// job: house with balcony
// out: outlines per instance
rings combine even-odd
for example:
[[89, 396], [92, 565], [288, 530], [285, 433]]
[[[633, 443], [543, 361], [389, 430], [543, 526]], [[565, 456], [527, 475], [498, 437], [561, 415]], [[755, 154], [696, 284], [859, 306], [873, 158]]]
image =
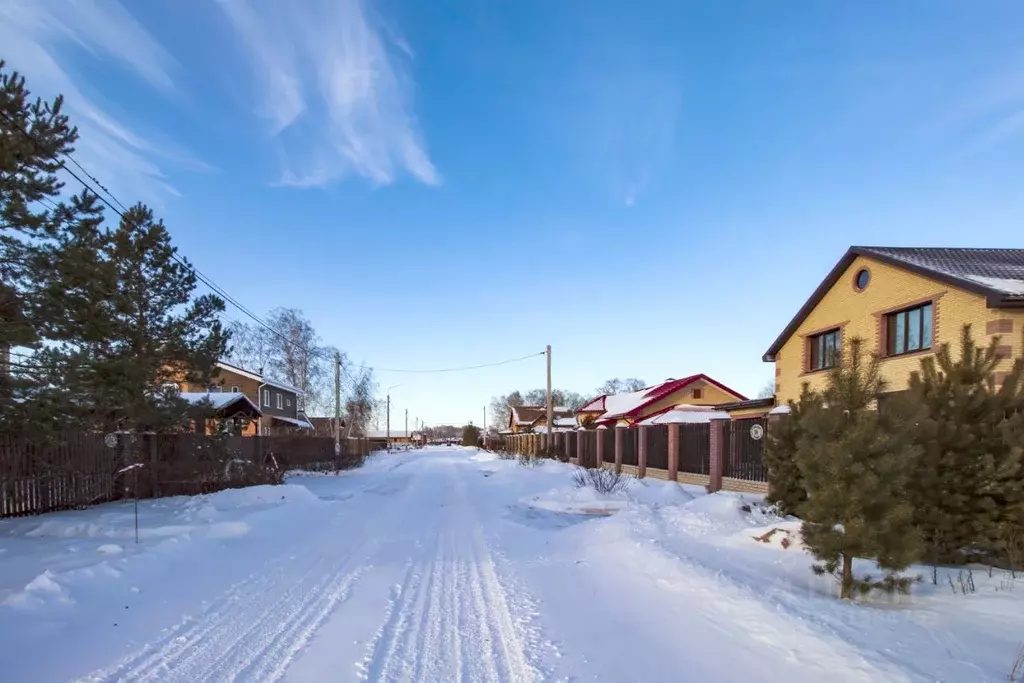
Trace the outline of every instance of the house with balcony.
[[256, 408], [258, 415], [252, 417], [246, 425], [238, 431], [244, 436], [257, 435], [313, 434], [314, 426], [299, 408], [302, 390], [283, 381], [224, 362], [219, 360], [216, 365], [217, 370], [209, 386], [199, 386], [185, 382], [171, 383], [182, 395], [195, 396], [209, 395], [213, 404], [235, 405], [217, 394], [241, 394]]
[[824, 387], [829, 370], [837, 365], [842, 351], [856, 337], [881, 359], [881, 372], [890, 391], [906, 390], [911, 373], [919, 368], [921, 359], [932, 355], [945, 343], [955, 357], [959, 353], [963, 327], [968, 324], [976, 344], [985, 348], [995, 339], [1000, 360], [995, 377], [998, 386], [1016, 359], [1024, 355], [1024, 249], [869, 247], [851, 246], [801, 306], [762, 357], [775, 365], [775, 397], [779, 406], [798, 399], [804, 385], [816, 390]]

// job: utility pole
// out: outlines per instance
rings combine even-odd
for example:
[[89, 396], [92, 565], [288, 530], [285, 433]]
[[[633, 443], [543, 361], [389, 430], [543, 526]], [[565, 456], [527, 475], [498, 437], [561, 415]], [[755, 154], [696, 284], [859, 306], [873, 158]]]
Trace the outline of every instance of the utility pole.
[[408, 424], [408, 409], [405, 409], [405, 437], [407, 438], [409, 437]]
[[487, 426], [487, 409], [486, 404], [483, 408], [483, 415], [484, 417], [482, 429], [486, 434]]
[[546, 441], [547, 449], [549, 455], [553, 450], [554, 443], [553, 438], [553, 430], [554, 426], [553, 413], [552, 384], [551, 375], [551, 346], [547, 344], [546, 349], [547, 381], [546, 386], [547, 394], [546, 398], [547, 418], [547, 437]]
[[341, 381], [340, 376], [341, 366], [340, 353], [335, 351], [335, 407], [334, 428], [335, 456], [339, 457], [341, 453], [340, 434], [340, 389]]
[[391, 449], [390, 432], [390, 395], [388, 392], [386, 399], [386, 437], [387, 449], [389, 453]]

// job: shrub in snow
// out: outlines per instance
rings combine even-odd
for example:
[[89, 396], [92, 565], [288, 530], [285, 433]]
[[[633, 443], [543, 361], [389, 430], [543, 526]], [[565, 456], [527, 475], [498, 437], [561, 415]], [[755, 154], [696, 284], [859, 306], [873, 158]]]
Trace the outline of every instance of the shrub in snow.
[[976, 348], [968, 326], [963, 327], [960, 356], [954, 361], [948, 344], [943, 344], [935, 356], [922, 360], [920, 371], [912, 374], [906, 398], [893, 406], [913, 425], [913, 434], [920, 451], [910, 491], [925, 544], [925, 560], [941, 564], [983, 561], [1019, 569], [1024, 561], [1024, 541], [1019, 532], [1024, 522], [1024, 361], [1018, 360], [997, 391], [994, 374], [1000, 360], [995, 338], [986, 349]]
[[519, 464], [523, 466], [527, 466], [532, 467], [539, 466], [542, 462], [542, 458], [534, 456], [527, 454], [519, 454], [517, 458]]
[[[921, 556], [922, 543], [914, 522], [914, 511], [905, 494], [918, 452], [906, 430], [898, 429], [887, 411], [873, 410], [885, 387], [879, 372], [879, 360], [874, 354], [865, 365], [859, 340], [854, 340], [829, 376], [827, 386], [822, 392], [807, 391], [802, 398], [798, 428], [802, 433], [793, 456], [807, 491], [807, 499], [800, 506], [803, 542], [821, 563], [814, 565], [815, 573], [832, 573], [840, 582], [843, 599], [875, 589], [906, 591], [912, 581], [894, 576]], [[874, 558], [889, 575], [881, 581], [853, 577], [853, 557]]]
[[573, 473], [573, 482], [577, 488], [590, 487], [602, 494], [611, 494], [626, 490], [631, 482], [631, 477], [613, 469], [599, 468], [588, 469], [581, 467], [576, 467]]

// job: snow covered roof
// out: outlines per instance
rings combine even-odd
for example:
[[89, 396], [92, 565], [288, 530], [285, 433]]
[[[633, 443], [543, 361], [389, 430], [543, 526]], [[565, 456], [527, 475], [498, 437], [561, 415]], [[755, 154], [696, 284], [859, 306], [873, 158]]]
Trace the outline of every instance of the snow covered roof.
[[602, 420], [616, 419], [626, 417], [635, 417], [643, 408], [667, 397], [699, 381], [703, 381], [719, 388], [743, 400], [744, 396], [702, 373], [679, 379], [671, 379], [660, 384], [637, 391], [612, 395], [604, 397], [605, 412], [597, 419]]
[[[365, 434], [366, 438], [377, 439], [384, 439], [388, 438], [388, 434], [387, 430], [368, 430]], [[390, 432], [390, 438], [394, 439], [397, 438], [404, 438], [408, 437], [411, 438], [411, 432], [407, 435], [404, 429], [396, 429], [392, 428]]]
[[562, 427], [569, 427], [574, 428], [579, 426], [577, 419], [574, 415], [569, 417], [556, 417], [554, 420], [554, 425], [556, 429]]
[[675, 424], [690, 423], [707, 423], [714, 419], [730, 419], [729, 413], [706, 406], [693, 406], [685, 405], [660, 413], [637, 423], [641, 425]]
[[177, 395], [181, 398], [194, 405], [202, 403], [204, 401], [209, 401], [215, 409], [221, 410], [239, 401], [243, 402], [252, 408], [257, 414], [261, 414], [257, 406], [244, 394], [240, 392], [184, 392]]
[[[514, 423], [521, 426], [531, 425], [538, 420], [546, 416], [546, 406], [514, 406], [511, 411], [511, 418]], [[566, 417], [571, 415], [572, 411], [565, 407], [554, 407], [553, 413], [556, 418]]]
[[789, 404], [783, 404], [777, 406], [768, 412], [769, 415], [789, 414], [791, 411]]
[[298, 419], [281, 416], [273, 415], [272, 419], [284, 422], [301, 428], [310, 429], [314, 428], [312, 423], [304, 419]]
[[263, 376], [261, 380], [263, 384], [269, 385], [282, 390], [294, 393], [299, 396], [304, 396], [304, 392], [300, 389], [284, 381], [269, 377]]

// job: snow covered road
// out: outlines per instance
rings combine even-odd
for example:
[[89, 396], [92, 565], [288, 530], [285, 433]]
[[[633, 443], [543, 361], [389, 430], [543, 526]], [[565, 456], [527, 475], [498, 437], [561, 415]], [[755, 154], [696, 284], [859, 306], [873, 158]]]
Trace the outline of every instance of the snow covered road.
[[[665, 483], [634, 483], [627, 509], [607, 518], [563, 513], [574, 497], [567, 466], [555, 463], [529, 468], [464, 449], [430, 449], [373, 458], [363, 469], [340, 476], [299, 476], [283, 487], [261, 487], [200, 497], [147, 502], [143, 524], [147, 539], [139, 547], [123, 541], [124, 505], [1, 523], [0, 533], [0, 626], [4, 681], [475, 681], [592, 680], [615, 681], [863, 681], [992, 680], [929, 630], [939, 622], [913, 614], [842, 605], [821, 592], [801, 595], [785, 577], [797, 566], [808, 576], [804, 554], [786, 554], [751, 543], [734, 572], [720, 535], [723, 517], [744, 526], [736, 496], [707, 496]], [[895, 639], [915, 644], [913, 653], [901, 652]]]

